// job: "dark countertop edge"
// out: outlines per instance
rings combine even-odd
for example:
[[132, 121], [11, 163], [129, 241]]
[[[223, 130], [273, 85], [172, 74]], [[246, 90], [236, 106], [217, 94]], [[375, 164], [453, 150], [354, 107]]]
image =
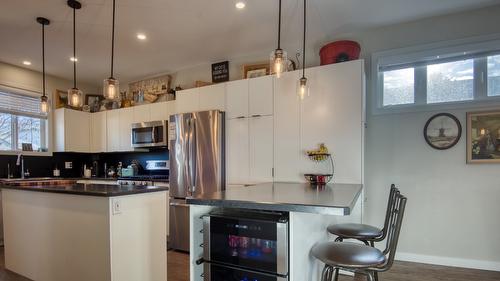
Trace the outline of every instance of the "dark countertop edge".
[[[187, 204], [196, 205], [212, 206], [232, 208], [265, 210], [287, 212], [298, 212], [319, 214], [326, 215], [338, 215], [338, 211], [340, 208], [345, 216], [349, 215], [353, 206], [345, 207], [328, 206], [308, 205], [285, 203], [263, 202], [259, 202], [235, 200], [213, 199], [191, 198], [186, 199]], [[357, 201], [358, 195], [351, 205], [354, 205]]]
[[356, 204], [363, 191], [363, 187], [361, 187], [352, 201], [349, 206], [335, 206], [313, 205], [308, 205], [296, 203], [265, 202], [246, 201], [238, 200], [215, 199], [193, 198], [187, 198], [186, 200], [187, 204], [213, 206], [233, 208], [254, 209], [276, 211], [299, 212], [320, 214], [327, 215], [338, 215], [338, 210], [342, 209], [344, 217], [350, 215], [352, 210]]
[[84, 196], [99, 197], [115, 197], [128, 195], [132, 195], [164, 191], [168, 191], [168, 187], [156, 187], [153, 189], [144, 189], [132, 190], [116, 192], [109, 192], [105, 193], [101, 192], [86, 191], [68, 190], [51, 189], [43, 188], [37, 187], [39, 188], [30, 188], [18, 186], [10, 186], [0, 185], [0, 190], [3, 189], [15, 190], [35, 192], [52, 193], [64, 194]]

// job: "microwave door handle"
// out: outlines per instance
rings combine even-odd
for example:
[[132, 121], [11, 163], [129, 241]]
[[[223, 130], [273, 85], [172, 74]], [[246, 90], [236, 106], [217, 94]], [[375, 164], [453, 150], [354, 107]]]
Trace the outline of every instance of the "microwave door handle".
[[153, 144], [157, 143], [156, 134], [156, 127], [151, 127], [151, 131], [152, 143]]

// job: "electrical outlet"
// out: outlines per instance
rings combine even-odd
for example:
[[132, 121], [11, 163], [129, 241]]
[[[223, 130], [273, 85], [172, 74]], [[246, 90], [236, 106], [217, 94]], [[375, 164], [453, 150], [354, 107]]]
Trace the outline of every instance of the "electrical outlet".
[[71, 162], [65, 162], [65, 169], [72, 169], [73, 167], [73, 163]]
[[113, 215], [121, 214], [122, 210], [121, 212], [121, 201], [116, 199], [114, 199], [113, 202]]

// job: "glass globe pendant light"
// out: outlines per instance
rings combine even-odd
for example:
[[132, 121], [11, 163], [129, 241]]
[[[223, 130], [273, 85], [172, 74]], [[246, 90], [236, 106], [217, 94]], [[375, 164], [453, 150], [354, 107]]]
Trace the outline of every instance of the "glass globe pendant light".
[[42, 94], [40, 102], [40, 112], [43, 114], [48, 114], [50, 110], [50, 105], [48, 99], [46, 95], [46, 84], [45, 79], [46, 81], [45, 72], [45, 37], [44, 30], [45, 26], [50, 24], [50, 21], [48, 19], [41, 17], [37, 17], [36, 21], [40, 24], [41, 24], [42, 30], [42, 90]]
[[113, 0], [112, 26], [112, 39], [111, 62], [111, 74], [109, 78], [105, 79], [104, 78], [103, 87], [103, 95], [105, 99], [110, 100], [115, 100], [119, 98], [120, 91], [119, 88], [119, 81], [113, 77], [114, 63], [114, 48], [115, 26], [115, 0]]
[[303, 19], [304, 19], [303, 26], [303, 52], [302, 57], [303, 61], [302, 62], [302, 76], [299, 80], [297, 91], [298, 99], [303, 100], [310, 95], [309, 91], [309, 87], [307, 78], [305, 76], [305, 62], [306, 62], [305, 58], [306, 26], [306, 0], [304, 0], [303, 3], [304, 4], [303, 11], [304, 12]]
[[278, 33], [278, 44], [277, 49], [272, 52], [270, 56], [270, 68], [272, 73], [275, 73], [277, 78], [281, 78], [280, 77], [282, 73], [287, 71], [287, 63], [288, 61], [287, 56], [287, 52], [282, 50], [280, 45], [281, 29], [281, 20], [282, 0], [279, 0]]
[[81, 3], [75, 0], [68, 0], [67, 5], [73, 9], [73, 58], [75, 58], [73, 61], [73, 88], [68, 89], [68, 103], [71, 107], [78, 108], [82, 106], [83, 99], [83, 95], [82, 91], [77, 88], [76, 79], [76, 63], [77, 59], [76, 52], [76, 9], [81, 9]]

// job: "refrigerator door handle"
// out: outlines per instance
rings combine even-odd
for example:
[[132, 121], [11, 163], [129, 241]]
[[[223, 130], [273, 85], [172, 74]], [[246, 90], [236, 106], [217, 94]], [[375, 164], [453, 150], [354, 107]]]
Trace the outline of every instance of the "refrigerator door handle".
[[196, 161], [197, 161], [196, 156], [197, 156], [196, 149], [196, 125], [194, 119], [190, 119], [190, 129], [188, 149], [189, 153], [188, 154], [189, 176], [190, 180], [189, 181], [188, 190], [191, 196], [195, 191], [196, 187], [196, 168], [197, 170]]

